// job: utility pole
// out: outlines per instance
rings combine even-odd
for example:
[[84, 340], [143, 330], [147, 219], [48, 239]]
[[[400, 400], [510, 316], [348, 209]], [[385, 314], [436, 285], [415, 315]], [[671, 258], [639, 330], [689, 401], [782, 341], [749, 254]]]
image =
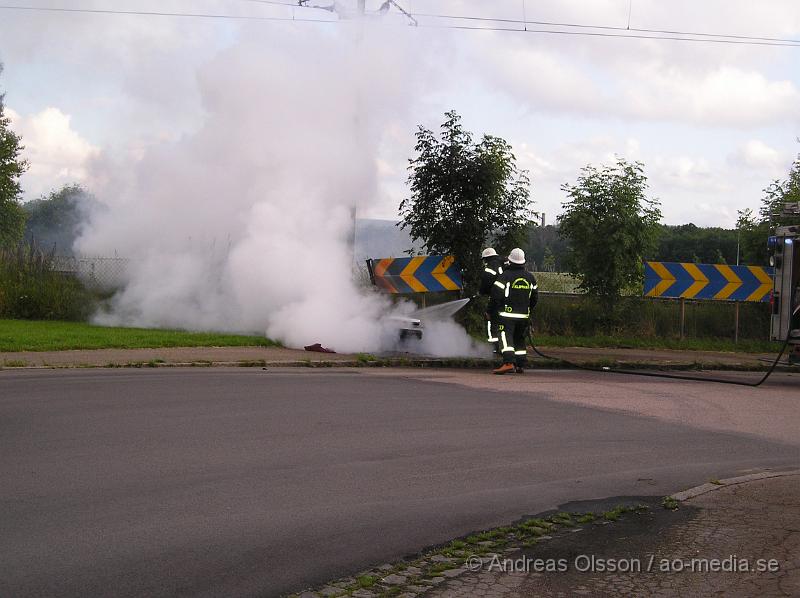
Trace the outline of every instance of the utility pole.
[[[739, 329], [740, 307], [740, 302], [735, 300], [734, 327], [734, 343], [738, 344]], [[736, 265], [739, 266], [740, 264], [740, 241], [741, 227], [737, 222], [737, 242]]]

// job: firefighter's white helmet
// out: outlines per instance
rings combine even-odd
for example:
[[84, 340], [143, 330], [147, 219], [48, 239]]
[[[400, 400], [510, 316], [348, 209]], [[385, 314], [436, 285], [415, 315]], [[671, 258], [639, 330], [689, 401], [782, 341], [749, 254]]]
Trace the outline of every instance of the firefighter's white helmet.
[[498, 255], [494, 248], [490, 247], [484, 249], [481, 255], [481, 258], [484, 259]]
[[520, 265], [525, 264], [525, 260], [526, 262], [524, 251], [520, 248], [514, 248], [510, 253], [508, 257], [509, 262]]

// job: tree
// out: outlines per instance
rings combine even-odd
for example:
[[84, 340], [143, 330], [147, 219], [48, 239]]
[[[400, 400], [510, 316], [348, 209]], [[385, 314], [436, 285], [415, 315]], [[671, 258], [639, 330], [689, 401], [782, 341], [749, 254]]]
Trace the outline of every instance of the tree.
[[698, 263], [736, 263], [737, 239], [737, 231], [715, 227], [699, 227], [690, 223], [682, 225], [660, 225], [658, 245], [652, 252], [646, 254], [644, 258], [656, 261], [683, 262], [693, 262], [696, 258]]
[[743, 264], [749, 264], [754, 265], [761, 264], [765, 264], [768, 258], [766, 245], [769, 232], [769, 226], [766, 222], [762, 224], [757, 221], [752, 209], [746, 208], [747, 209], [737, 211], [738, 216], [736, 226], [739, 248], [739, 262]]
[[562, 205], [564, 212], [558, 217], [561, 232], [571, 243], [569, 262], [571, 272], [581, 279], [580, 288], [590, 294], [603, 298], [608, 306], [625, 290], [641, 283], [644, 254], [655, 246], [661, 215], [658, 201], [647, 197], [646, 193], [648, 186], [642, 162], [630, 163], [618, 157], [615, 165], [597, 168], [591, 165], [583, 167], [575, 185], [564, 184], [561, 189], [567, 193], [568, 198]]
[[73, 245], [80, 232], [81, 226], [90, 210], [99, 208], [100, 204], [78, 184], [67, 185], [45, 197], [27, 202], [23, 207], [27, 214], [27, 218], [24, 235], [26, 239], [45, 249], [52, 250], [61, 255], [71, 254]]
[[[535, 264], [545, 271], [561, 272], [565, 270], [565, 263], [566, 257], [569, 252], [569, 243], [564, 237], [560, 235], [556, 226], [550, 225], [541, 226], [532, 221], [528, 226], [525, 244], [520, 245], [525, 251], [528, 261]], [[552, 257], [552, 261], [546, 261], [548, 253]]]
[[765, 189], [760, 210], [761, 223], [767, 222], [771, 231], [777, 226], [800, 224], [800, 215], [786, 215], [782, 213], [785, 203], [800, 203], [800, 154], [791, 165], [788, 178], [784, 180], [775, 180]]
[[788, 179], [783, 180], [777, 179], [765, 188], [757, 219], [750, 208], [738, 212], [737, 229], [740, 238], [741, 256], [741, 262], [756, 265], [766, 265], [768, 261], [767, 240], [768, 236], [774, 233], [776, 227], [789, 225], [800, 224], [800, 215], [783, 213], [784, 204], [800, 202], [800, 154], [790, 166]]
[[541, 270], [547, 272], [554, 272], [556, 267], [556, 262], [555, 257], [552, 251], [548, 245], [545, 250], [542, 261]]
[[[21, 152], [23, 148], [20, 137], [10, 129], [10, 120], [4, 113], [4, 94], [0, 94], [0, 248], [14, 246], [21, 238], [23, 233], [25, 221], [25, 213], [20, 204], [21, 188], [19, 179], [27, 168], [27, 162], [21, 158]], [[2, 64], [0, 64], [0, 75], [2, 72]]]
[[400, 203], [401, 228], [409, 228], [412, 239], [422, 241], [424, 249], [432, 254], [453, 254], [464, 269], [465, 292], [470, 295], [476, 293], [482, 268], [480, 254], [483, 247], [491, 242], [501, 254], [522, 243], [527, 222], [532, 216], [528, 173], [518, 168], [510, 145], [501, 138], [485, 134], [476, 144], [471, 134], [461, 126], [461, 117], [454, 111], [449, 111], [441, 128], [441, 139], [425, 127], [419, 126], [416, 135], [416, 156], [408, 161], [410, 196]]

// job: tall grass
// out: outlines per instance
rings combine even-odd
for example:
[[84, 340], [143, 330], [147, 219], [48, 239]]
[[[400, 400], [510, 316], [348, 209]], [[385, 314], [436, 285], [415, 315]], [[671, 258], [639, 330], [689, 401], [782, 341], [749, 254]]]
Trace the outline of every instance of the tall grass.
[[[651, 339], [678, 339], [680, 335], [680, 301], [657, 300], [641, 297], [622, 297], [613, 309], [604, 308], [600, 301], [586, 296], [562, 296], [542, 294], [534, 313], [535, 328], [539, 333], [572, 337], [612, 336]], [[686, 338], [734, 340], [735, 305], [730, 302], [706, 301], [687, 301], [685, 305], [685, 334]], [[739, 309], [739, 340], [767, 340], [769, 332], [770, 305], [763, 303], [741, 303]]]
[[27, 242], [10, 249], [0, 250], [0, 318], [79, 321], [87, 318], [92, 308], [92, 297], [80, 281], [71, 274], [54, 270], [54, 262], [52, 253], [44, 252], [31, 242]]

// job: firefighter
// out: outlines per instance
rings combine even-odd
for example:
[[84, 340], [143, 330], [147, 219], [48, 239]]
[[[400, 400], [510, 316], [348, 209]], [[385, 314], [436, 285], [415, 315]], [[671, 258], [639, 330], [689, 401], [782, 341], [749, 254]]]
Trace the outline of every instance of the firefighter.
[[503, 364], [494, 370], [494, 374], [504, 374], [510, 372], [523, 373], [526, 365], [527, 349], [526, 335], [530, 322], [530, 315], [538, 300], [538, 286], [534, 275], [525, 269], [525, 255], [522, 249], [516, 248], [510, 252], [507, 265], [492, 285], [492, 299], [498, 310], [498, 328]]
[[497, 313], [499, 308], [494, 302], [492, 295], [492, 288], [497, 276], [503, 272], [503, 260], [492, 247], [485, 248], [481, 255], [484, 266], [484, 270], [481, 276], [479, 294], [489, 297], [485, 313], [485, 317], [487, 328], [487, 341], [493, 344], [496, 353], [500, 354], [499, 340], [497, 328], [498, 324], [498, 318]]

